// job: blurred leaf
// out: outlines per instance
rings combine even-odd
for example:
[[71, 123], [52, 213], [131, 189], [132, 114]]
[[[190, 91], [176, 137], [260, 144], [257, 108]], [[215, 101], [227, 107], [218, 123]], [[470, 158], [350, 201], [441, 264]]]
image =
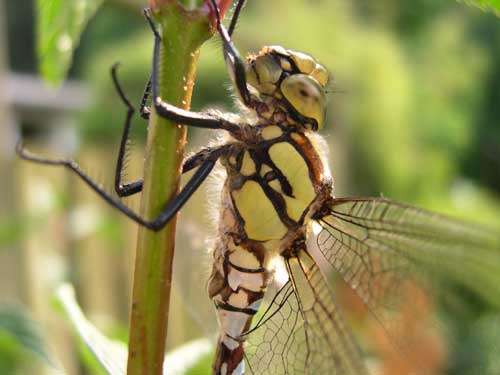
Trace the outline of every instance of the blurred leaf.
[[80, 341], [78, 347], [78, 357], [82, 363], [87, 373], [94, 375], [106, 375], [108, 374], [99, 361], [86, 345], [86, 344]]
[[497, 15], [499, 15], [500, 9], [500, 0], [465, 0], [466, 3], [477, 6], [484, 10], [490, 10], [494, 11]]
[[214, 352], [211, 350], [210, 352], [200, 358], [199, 359], [197, 363], [186, 372], [186, 375], [191, 375], [208, 374], [211, 372], [211, 368], [213, 360]]
[[124, 344], [120, 342], [111, 340], [106, 337], [91, 323], [86, 319], [75, 299], [75, 295], [73, 287], [68, 284], [64, 284], [57, 289], [57, 297], [58, 301], [62, 306], [63, 310], [81, 339], [87, 346], [108, 374], [113, 375], [126, 374], [127, 350]]
[[39, 61], [39, 69], [44, 79], [48, 82], [55, 85], [60, 83], [64, 78], [70, 66], [73, 52], [79, 43], [80, 36], [89, 20], [95, 13], [98, 8], [102, 4], [103, 0], [83, 0], [75, 1], [53, 0], [37, 0], [38, 21], [37, 32], [37, 49]]
[[[86, 141], [103, 142], [115, 141], [119, 139], [123, 124], [125, 109], [117, 94], [109, 74], [109, 67], [118, 60], [122, 62], [118, 75], [129, 97], [133, 103], [139, 102], [149, 73], [152, 47], [151, 31], [144, 26], [144, 30], [125, 39], [116, 40], [107, 48], [97, 52], [85, 65], [83, 76], [86, 81], [90, 81], [89, 85], [92, 93], [89, 106], [84, 112], [80, 120], [81, 125], [80, 131]], [[196, 110], [204, 109], [209, 102], [212, 107], [214, 103], [221, 109], [229, 109], [233, 104], [232, 98], [222, 86], [229, 85], [229, 80], [219, 46], [215, 43], [205, 43], [201, 49], [201, 57], [198, 65], [196, 77], [196, 88], [193, 93], [192, 108]], [[146, 139], [146, 127], [143, 121], [136, 119], [131, 130], [133, 142], [131, 148], [136, 147], [140, 149], [142, 141]], [[198, 129], [194, 129], [191, 134], [196, 133]]]
[[14, 244], [21, 239], [25, 235], [26, 231], [26, 227], [23, 222], [23, 221], [17, 218], [13, 218], [5, 220], [0, 220], [0, 251], [7, 248], [3, 246]]
[[[53, 367], [54, 363], [51, 359], [46, 348], [44, 341], [35, 325], [31, 319], [21, 307], [9, 305], [0, 305], [0, 351], [3, 355], [8, 350], [13, 357], [23, 357], [28, 353], [32, 353], [49, 365]], [[27, 360], [24, 358], [24, 362]]]
[[[167, 354], [164, 360], [164, 375], [174, 375], [210, 373], [210, 366], [213, 354], [213, 345], [212, 341], [206, 338], [201, 338], [189, 342], [180, 346]], [[194, 372], [194, 370], [203, 368], [203, 371]], [[208, 355], [209, 357], [209, 363], [208, 367], [206, 366]]]
[[[456, 362], [448, 371], [449, 374], [473, 375], [482, 374], [492, 375], [500, 373], [500, 357], [498, 356], [500, 339], [500, 316], [496, 310], [485, 314], [474, 320], [469, 328], [465, 330], [459, 338], [462, 343], [456, 356]], [[458, 323], [463, 325], [463, 321], [458, 321]]]
[[4, 332], [0, 330], [0, 373], [4, 374], [8, 374], [13, 373], [17, 371], [20, 364], [26, 362], [27, 358], [26, 351], [24, 351], [17, 341], [10, 333]]
[[500, 315], [496, 314], [491, 314], [483, 316], [479, 319], [471, 333], [476, 342], [482, 357], [482, 362], [488, 374], [496, 374], [500, 373], [500, 359], [498, 355], [500, 348]]
[[[118, 341], [109, 339], [100, 332], [92, 323], [87, 320], [75, 299], [75, 295], [73, 287], [68, 284], [64, 284], [58, 288], [56, 297], [58, 302], [64, 313], [69, 319], [79, 336], [96, 358], [99, 363], [106, 372], [111, 375], [121, 375], [126, 373], [127, 353], [127, 349], [125, 345]], [[194, 372], [188, 372], [189, 369], [202, 367], [206, 369], [207, 357], [212, 351], [213, 346], [211, 341], [205, 338], [201, 338], [187, 343], [168, 353], [165, 357], [164, 375], [173, 375], [194, 374]], [[87, 364], [91, 364], [94, 373], [98, 371], [92, 361], [86, 361]]]

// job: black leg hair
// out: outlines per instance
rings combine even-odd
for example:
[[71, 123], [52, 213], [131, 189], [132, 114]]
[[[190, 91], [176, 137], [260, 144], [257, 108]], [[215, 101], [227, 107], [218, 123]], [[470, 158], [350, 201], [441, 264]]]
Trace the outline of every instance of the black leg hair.
[[[151, 111], [147, 104], [148, 99], [151, 93], [152, 85], [152, 77], [151, 74], [148, 78], [142, 97], [141, 101], [140, 108], [141, 117], [146, 120], [149, 120], [150, 115]], [[150, 17], [149, 9], [145, 9], [143, 13], [147, 16], [145, 18]]]
[[142, 97], [140, 107], [140, 113], [142, 118], [146, 120], [149, 120], [150, 114], [150, 109], [147, 105], [147, 101], [151, 92], [151, 87], [152, 83], [151, 81], [151, 77], [150, 75], [146, 84]]
[[225, 130], [234, 133], [240, 133], [240, 126], [225, 120], [206, 113], [194, 112], [182, 109], [163, 101], [159, 95], [159, 74], [158, 70], [161, 38], [152, 20], [149, 9], [145, 9], [144, 14], [154, 34], [155, 39], [154, 44], [153, 64], [151, 81], [152, 81], [153, 100], [156, 112], [162, 117], [180, 124], [196, 127]]
[[[149, 120], [150, 115], [151, 111], [147, 104], [148, 99], [151, 93], [152, 85], [152, 76], [150, 75], [146, 84], [142, 97], [141, 101], [140, 108], [141, 117], [144, 119]], [[144, 10], [144, 14], [149, 23], [151, 24], [150, 21], [151, 17], [149, 8], [145, 8]], [[157, 36], [161, 39], [160, 35]], [[156, 32], [155, 35], [157, 34]]]
[[[135, 109], [126, 95], [118, 79], [117, 72], [119, 64], [115, 64], [112, 66], [111, 73], [113, 82], [118, 93], [127, 108], [127, 114], [120, 144], [115, 173], [115, 190], [118, 196], [122, 197], [126, 197], [142, 191], [143, 180], [139, 179], [130, 183], [122, 184], [121, 180], [123, 176], [123, 167], [126, 151], [126, 147], [129, 136], [131, 125], [131, 119], [135, 111]], [[186, 160], [183, 164], [183, 174], [196, 167], [200, 164], [199, 160], [209, 151], [212, 149], [206, 148]], [[146, 101], [150, 92], [151, 84], [151, 78], [149, 78], [146, 87], [141, 103], [141, 115], [146, 114], [149, 119], [149, 112], [144, 111]]]
[[135, 108], [127, 97], [117, 77], [117, 70], [120, 64], [113, 64], [111, 71], [111, 75], [115, 88], [123, 102], [127, 108], [125, 123], [122, 134], [116, 165], [114, 187], [117, 194], [121, 197], [129, 196], [139, 192], [142, 190], [143, 181], [142, 179], [127, 183], [122, 183], [123, 171], [125, 155], [131, 127], [131, 120], [135, 112]]
[[[230, 73], [230, 75], [238, 92], [240, 97], [245, 105], [250, 105], [251, 100], [246, 81], [245, 64], [238, 51], [235, 47], [230, 38], [230, 35], [224, 26], [221, 22], [219, 9], [215, 1], [216, 0], [210, 0], [216, 16], [218, 30], [223, 42], [224, 57]], [[230, 27], [233, 32], [240, 10], [245, 1], [240, 0], [237, 5]]]
[[198, 166], [199, 167], [190, 179], [178, 194], [170, 201], [159, 215], [154, 220], [147, 220], [138, 215], [119, 200], [111, 195], [90, 178], [79, 166], [74, 160], [68, 159], [52, 159], [40, 157], [31, 153], [23, 148], [22, 142], [19, 142], [16, 147], [16, 151], [21, 158], [33, 162], [46, 165], [61, 166], [68, 168], [76, 174], [93, 190], [103, 199], [135, 222], [145, 227], [155, 231], [162, 229], [168, 222], [182, 207], [210, 173], [219, 157], [223, 154], [228, 145], [213, 149], [207, 148], [187, 159], [183, 166], [183, 173]]
[[200, 165], [208, 159], [214, 157], [213, 154], [217, 155], [217, 159], [229, 146], [220, 146], [215, 148], [209, 147], [204, 148], [187, 158], [183, 160], [182, 170], [182, 174], [186, 173]]

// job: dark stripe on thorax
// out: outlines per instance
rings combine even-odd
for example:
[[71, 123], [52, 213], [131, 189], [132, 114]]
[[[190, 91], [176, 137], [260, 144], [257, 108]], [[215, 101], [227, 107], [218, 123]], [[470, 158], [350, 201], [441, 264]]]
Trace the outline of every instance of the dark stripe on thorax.
[[294, 147], [297, 152], [301, 155], [303, 159], [306, 163], [308, 168], [310, 178], [316, 190], [321, 180], [321, 176], [323, 173], [323, 166], [319, 155], [309, 139], [304, 134], [300, 132], [295, 132], [300, 138], [300, 142], [298, 142], [289, 135], [288, 136], [288, 143]]
[[[269, 155], [269, 148], [275, 144], [285, 142], [290, 144], [302, 157], [308, 168], [309, 176], [316, 190], [318, 184], [323, 170], [316, 167], [322, 165], [319, 156], [308, 138], [301, 132], [294, 131], [282, 126], [283, 135], [277, 138], [263, 142], [256, 147], [246, 149], [255, 165], [256, 173], [243, 179], [243, 183], [248, 180], [252, 180], [258, 183], [262, 188], [266, 196], [270, 201], [275, 209], [282, 223], [288, 228], [295, 228], [303, 219], [304, 213], [298, 223], [288, 215], [285, 201], [281, 193], [293, 198], [293, 188], [284, 174], [274, 163]], [[264, 163], [268, 165], [275, 174], [280, 184], [282, 192], [275, 191], [264, 178], [260, 176], [260, 171]], [[239, 219], [243, 222], [245, 222], [239, 213], [231, 193], [231, 198]], [[298, 134], [301, 140], [300, 144], [291, 137], [292, 133]], [[239, 168], [242, 161], [238, 160]], [[242, 156], [244, 151], [237, 156]], [[238, 269], [236, 265], [235, 269]]]
[[[281, 193], [277, 192], [269, 186], [268, 181], [259, 175], [263, 164], [267, 164], [276, 174], [278, 180], [284, 193], [292, 197], [293, 197], [292, 187], [282, 172], [274, 163], [269, 156], [269, 148], [276, 143], [286, 142], [286, 136], [283, 136], [276, 139], [264, 142], [254, 149], [247, 149], [251, 158], [255, 165], [256, 172], [254, 174], [244, 178], [242, 182], [252, 180], [258, 183], [262, 188], [266, 196], [269, 200], [278, 214], [281, 221], [287, 228], [294, 228], [297, 224], [294, 220], [289, 217], [286, 208], [286, 204]], [[242, 221], [244, 221], [240, 214], [231, 194], [232, 201], [238, 216]]]

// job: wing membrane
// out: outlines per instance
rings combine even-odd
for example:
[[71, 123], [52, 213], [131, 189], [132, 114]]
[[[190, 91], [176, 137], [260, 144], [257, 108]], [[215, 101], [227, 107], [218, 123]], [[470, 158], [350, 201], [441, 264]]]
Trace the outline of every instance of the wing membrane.
[[318, 267], [305, 252], [301, 251], [298, 258], [289, 258], [287, 262], [290, 279], [278, 293], [254, 329], [249, 332], [248, 363], [251, 374], [296, 374], [361, 375], [366, 373], [359, 351], [338, 310], [332, 295]]
[[[390, 324], [389, 313], [405, 301], [400, 295], [404, 289], [402, 285], [408, 281], [425, 282], [437, 278], [458, 282], [466, 286], [496, 306], [500, 304], [500, 233], [406, 205], [384, 199], [344, 199], [333, 199], [328, 213], [318, 220], [322, 228], [317, 237], [318, 248], [327, 260], [339, 273], [344, 280], [358, 295], [379, 321], [388, 328]], [[433, 289], [440, 283], [433, 283]]]
[[[387, 330], [390, 336], [394, 332], [390, 323], [396, 324], [394, 311], [401, 311], [401, 303], [409, 304], [405, 309], [413, 309], [408, 297], [414, 298], [417, 294], [411, 289], [413, 281], [430, 281], [435, 276], [460, 282], [472, 289], [494, 304], [499, 304], [500, 266], [500, 234], [486, 229], [385, 199], [334, 199], [327, 214], [317, 220], [322, 228], [317, 237], [318, 248], [327, 260], [364, 302], [368, 308]], [[289, 280], [275, 295], [261, 318], [246, 335], [249, 341], [247, 362], [250, 374], [312, 374], [355, 375], [367, 373], [360, 353], [338, 309], [332, 294], [317, 264], [303, 249], [297, 256], [286, 260]]]

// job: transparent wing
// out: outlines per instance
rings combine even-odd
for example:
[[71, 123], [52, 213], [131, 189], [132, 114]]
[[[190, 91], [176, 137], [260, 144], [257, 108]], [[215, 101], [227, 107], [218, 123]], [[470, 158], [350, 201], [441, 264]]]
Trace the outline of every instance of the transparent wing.
[[[445, 281], [459, 282], [484, 298], [496, 306], [500, 306], [500, 234], [495, 231], [449, 218], [410, 206], [384, 199], [344, 198], [332, 199], [329, 209], [318, 221], [322, 228], [317, 237], [318, 248], [327, 260], [338, 272], [344, 280], [364, 302], [368, 308], [383, 325], [390, 330], [391, 311], [398, 308], [406, 300], [399, 295], [404, 291], [403, 284], [409, 280], [424, 284], [431, 281], [433, 290]], [[435, 283], [437, 277], [442, 283]]]
[[267, 374], [278, 375], [282, 374], [341, 375], [362, 375], [367, 373], [357, 347], [339, 312], [332, 295], [318, 267], [305, 251], [301, 251], [298, 257], [287, 259], [290, 280], [278, 291], [265, 312], [253, 329], [248, 332], [247, 362], [250, 374]]

